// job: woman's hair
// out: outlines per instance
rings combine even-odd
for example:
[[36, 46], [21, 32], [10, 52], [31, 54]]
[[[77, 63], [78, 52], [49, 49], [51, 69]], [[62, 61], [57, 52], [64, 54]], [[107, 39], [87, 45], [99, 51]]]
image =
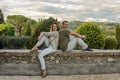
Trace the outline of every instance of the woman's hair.
[[59, 27], [57, 23], [53, 23], [50, 28], [50, 32], [54, 31], [53, 30], [53, 25], [55, 24], [57, 27], [57, 31], [59, 31]]

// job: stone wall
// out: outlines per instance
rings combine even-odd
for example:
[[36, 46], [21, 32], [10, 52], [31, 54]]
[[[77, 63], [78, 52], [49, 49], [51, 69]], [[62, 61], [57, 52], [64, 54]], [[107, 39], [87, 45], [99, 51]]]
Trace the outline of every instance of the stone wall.
[[[70, 52], [62, 52], [58, 50], [58, 51], [52, 54], [46, 56], [45, 58], [47, 66], [48, 69], [50, 73], [48, 74], [55, 75], [65, 75], [82, 74], [97, 74], [114, 73], [120, 73], [120, 50], [94, 50], [93, 52], [89, 52], [85, 51], [74, 50]], [[40, 71], [40, 67], [39, 62], [37, 55], [38, 55], [40, 51], [38, 53], [37, 51], [33, 52], [29, 52], [29, 50], [0, 50], [0, 75], [39, 75]]]
[[[81, 51], [73, 50], [75, 51], [68, 52], [64, 52], [58, 51], [52, 54], [48, 55], [45, 57], [46, 61], [46, 63], [86, 63], [84, 62], [90, 63], [94, 63], [109, 62], [120, 62], [120, 52], [118, 51], [111, 51], [113, 50], [105, 51], [99, 50], [99, 51], [97, 50], [93, 52]], [[29, 52], [29, 50], [1, 50], [0, 53], [0, 64], [7, 63], [35, 63], [39, 62], [37, 55], [38, 55], [40, 51], [38, 53], [37, 51], [33, 52]]]

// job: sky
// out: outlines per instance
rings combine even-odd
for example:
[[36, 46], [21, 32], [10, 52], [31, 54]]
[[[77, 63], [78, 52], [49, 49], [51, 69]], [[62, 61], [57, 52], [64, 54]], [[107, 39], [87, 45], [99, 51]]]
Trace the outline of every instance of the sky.
[[8, 15], [23, 15], [30, 18], [37, 20], [39, 20], [41, 18], [45, 18], [52, 17], [56, 18], [60, 21], [66, 20], [71, 21], [87, 21], [104, 22], [119, 22], [120, 24], [120, 0], [0, 0], [0, 10], [1, 8], [4, 15], [5, 18], [5, 20]]

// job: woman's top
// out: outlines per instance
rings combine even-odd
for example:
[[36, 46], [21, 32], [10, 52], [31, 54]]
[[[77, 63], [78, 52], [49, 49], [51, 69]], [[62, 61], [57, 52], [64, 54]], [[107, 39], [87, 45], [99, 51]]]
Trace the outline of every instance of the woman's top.
[[49, 41], [50, 45], [53, 49], [57, 50], [58, 46], [59, 38], [59, 32], [58, 31], [54, 31], [52, 32], [42, 32], [43, 35], [47, 37], [49, 37]]

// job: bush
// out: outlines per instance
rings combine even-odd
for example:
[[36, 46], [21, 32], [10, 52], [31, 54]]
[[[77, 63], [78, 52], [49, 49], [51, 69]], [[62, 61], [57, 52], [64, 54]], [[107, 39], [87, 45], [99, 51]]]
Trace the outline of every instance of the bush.
[[118, 42], [117, 49], [120, 49], [120, 25], [117, 25], [116, 28], [116, 35], [115, 35]]
[[5, 24], [0, 24], [0, 35], [3, 35], [3, 33], [5, 30]]
[[11, 37], [7, 36], [6, 38], [6, 36], [2, 36], [0, 39], [0, 41], [2, 45], [2, 49], [25, 49], [27, 47], [25, 46], [28, 41], [29, 41], [29, 37], [25, 36], [27, 37]]
[[116, 38], [113, 36], [107, 36], [105, 39], [105, 47], [103, 48], [108, 49], [116, 49], [117, 47], [117, 43], [118, 45]]
[[76, 29], [76, 32], [82, 35], [86, 35], [86, 37], [85, 41], [88, 45], [89, 47], [94, 48], [104, 48], [105, 40], [104, 42], [104, 37], [101, 31], [100, 27], [99, 27], [94, 23], [83, 23], [81, 26]]
[[11, 24], [6, 24], [5, 26], [5, 30], [4, 34], [8, 36], [15, 36], [15, 26], [14, 26]]
[[0, 35], [13, 36], [15, 36], [15, 27], [13, 25], [9, 24], [0, 24]]

